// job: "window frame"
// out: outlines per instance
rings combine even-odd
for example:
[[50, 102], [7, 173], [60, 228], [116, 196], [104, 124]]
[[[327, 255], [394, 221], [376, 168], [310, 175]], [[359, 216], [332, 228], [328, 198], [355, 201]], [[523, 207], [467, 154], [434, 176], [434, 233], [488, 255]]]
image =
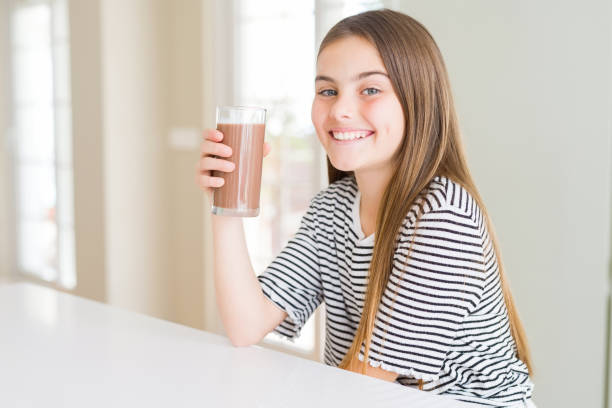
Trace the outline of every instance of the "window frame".
[[[71, 68], [71, 42], [69, 9], [70, 5], [68, 0], [63, 0], [65, 4], [66, 37], [58, 40], [55, 35], [55, 9], [57, 0], [7, 0], [5, 7], [5, 19], [7, 30], [6, 43], [7, 79], [7, 120], [8, 124], [6, 132], [7, 146], [7, 170], [6, 184], [10, 203], [8, 211], [10, 222], [7, 234], [12, 245], [9, 266], [9, 279], [27, 281], [67, 292], [77, 292], [78, 284], [78, 276], [76, 264], [75, 192], [74, 177], [75, 167], [72, 153], [68, 164], [59, 162], [59, 143], [70, 143], [69, 152], [73, 152], [72, 123]], [[13, 30], [14, 23], [13, 16], [18, 7], [36, 5], [38, 4], [48, 5], [50, 14], [49, 27], [49, 46], [51, 57], [52, 103], [54, 155], [52, 166], [54, 170], [55, 208], [55, 217], [54, 222], [57, 233], [55, 244], [57, 256], [56, 279], [48, 280], [21, 268], [18, 255], [20, 238], [19, 223], [25, 219], [19, 214], [18, 205], [19, 184], [17, 168], [21, 165], [18, 155], [17, 115], [20, 108], [15, 105], [16, 99], [15, 79], [13, 74], [15, 57]], [[61, 241], [66, 229], [72, 236], [72, 262], [74, 270], [74, 285], [66, 285], [62, 284], [62, 273], [60, 257]], [[60, 222], [61, 207], [64, 203], [60, 196], [60, 170], [68, 170], [72, 204], [71, 223], [70, 227]], [[66, 86], [67, 100], [58, 100], [57, 73], [57, 48], [65, 44], [67, 52], [65, 56], [68, 73]], [[63, 107], [70, 111], [68, 135], [61, 141], [58, 129], [59, 111]]]

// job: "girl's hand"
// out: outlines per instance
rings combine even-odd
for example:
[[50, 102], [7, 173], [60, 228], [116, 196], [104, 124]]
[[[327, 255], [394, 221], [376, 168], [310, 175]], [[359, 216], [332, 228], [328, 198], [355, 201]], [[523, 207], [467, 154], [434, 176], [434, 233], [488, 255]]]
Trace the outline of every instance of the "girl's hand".
[[[204, 140], [201, 144], [201, 155], [200, 159], [196, 164], [196, 184], [204, 191], [208, 194], [208, 198], [212, 201], [213, 189], [221, 187], [224, 183], [224, 179], [220, 177], [212, 177], [212, 171], [232, 172], [235, 168], [234, 162], [222, 159], [232, 156], [232, 149], [228, 146], [222, 143], [223, 137], [223, 133], [215, 129], [206, 129], [203, 134]], [[271, 149], [268, 143], [264, 141], [263, 157], [267, 156]]]

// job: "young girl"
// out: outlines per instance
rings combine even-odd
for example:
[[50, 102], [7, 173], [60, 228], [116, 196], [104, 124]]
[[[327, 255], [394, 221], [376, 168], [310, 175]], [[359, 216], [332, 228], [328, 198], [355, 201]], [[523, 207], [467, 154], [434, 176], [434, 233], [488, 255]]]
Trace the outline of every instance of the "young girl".
[[[256, 278], [249, 260], [240, 218], [213, 216], [215, 284], [220, 315], [233, 345], [254, 345], [272, 330], [291, 339], [297, 337], [308, 318], [323, 301], [326, 305], [325, 363], [334, 366], [486, 406], [532, 406], [531, 363], [525, 335], [504, 276], [499, 247], [490, 220], [466, 164], [448, 78], [440, 51], [428, 31], [418, 22], [404, 14], [388, 10], [365, 12], [342, 20], [329, 31], [319, 48], [312, 119], [318, 137], [326, 152], [330, 185], [313, 198], [296, 234], [263, 274]], [[235, 167], [228, 159], [232, 150], [222, 143], [222, 133], [207, 129], [197, 170], [197, 184], [210, 194], [223, 184], [223, 178], [211, 177], [211, 170], [230, 172]]]

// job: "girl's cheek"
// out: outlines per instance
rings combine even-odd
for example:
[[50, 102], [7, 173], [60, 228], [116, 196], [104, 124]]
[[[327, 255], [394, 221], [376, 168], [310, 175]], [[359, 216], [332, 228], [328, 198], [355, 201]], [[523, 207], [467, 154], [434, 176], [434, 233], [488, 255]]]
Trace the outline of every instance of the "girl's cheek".
[[317, 128], [321, 128], [327, 116], [327, 109], [324, 102], [320, 101], [315, 98], [313, 102], [311, 113], [311, 118], [313, 125]]
[[369, 115], [380, 115], [388, 112], [389, 106], [388, 102], [381, 98], [378, 98], [370, 100], [362, 105], [363, 111]]
[[311, 120], [315, 129], [315, 132], [319, 140], [322, 144], [326, 141], [322, 137], [323, 129], [323, 125], [325, 120], [324, 111], [322, 104], [315, 99], [312, 104], [311, 115]]
[[362, 104], [360, 108], [360, 112], [361, 116], [365, 121], [364, 126], [371, 126], [377, 131], [382, 131], [381, 126], [385, 124], [386, 119], [384, 118], [389, 114], [385, 110], [383, 105], [377, 101], [369, 101]]
[[379, 128], [380, 131], [387, 131], [399, 127], [403, 127], [403, 112], [399, 103], [396, 99], [390, 98], [376, 98], [364, 104], [362, 112], [367, 119], [371, 120], [371, 124]]

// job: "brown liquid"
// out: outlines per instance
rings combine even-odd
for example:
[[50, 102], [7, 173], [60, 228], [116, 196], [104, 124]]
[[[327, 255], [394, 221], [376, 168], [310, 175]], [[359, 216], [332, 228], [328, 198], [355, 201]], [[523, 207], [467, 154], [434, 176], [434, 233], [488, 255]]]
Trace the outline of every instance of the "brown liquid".
[[234, 171], [230, 172], [213, 171], [213, 177], [223, 177], [226, 183], [221, 187], [214, 190], [213, 206], [225, 209], [248, 210], [255, 210], [259, 208], [265, 125], [261, 124], [225, 124], [219, 123], [216, 128], [224, 134], [222, 142], [232, 148], [232, 155], [225, 159], [233, 162], [236, 166]]

